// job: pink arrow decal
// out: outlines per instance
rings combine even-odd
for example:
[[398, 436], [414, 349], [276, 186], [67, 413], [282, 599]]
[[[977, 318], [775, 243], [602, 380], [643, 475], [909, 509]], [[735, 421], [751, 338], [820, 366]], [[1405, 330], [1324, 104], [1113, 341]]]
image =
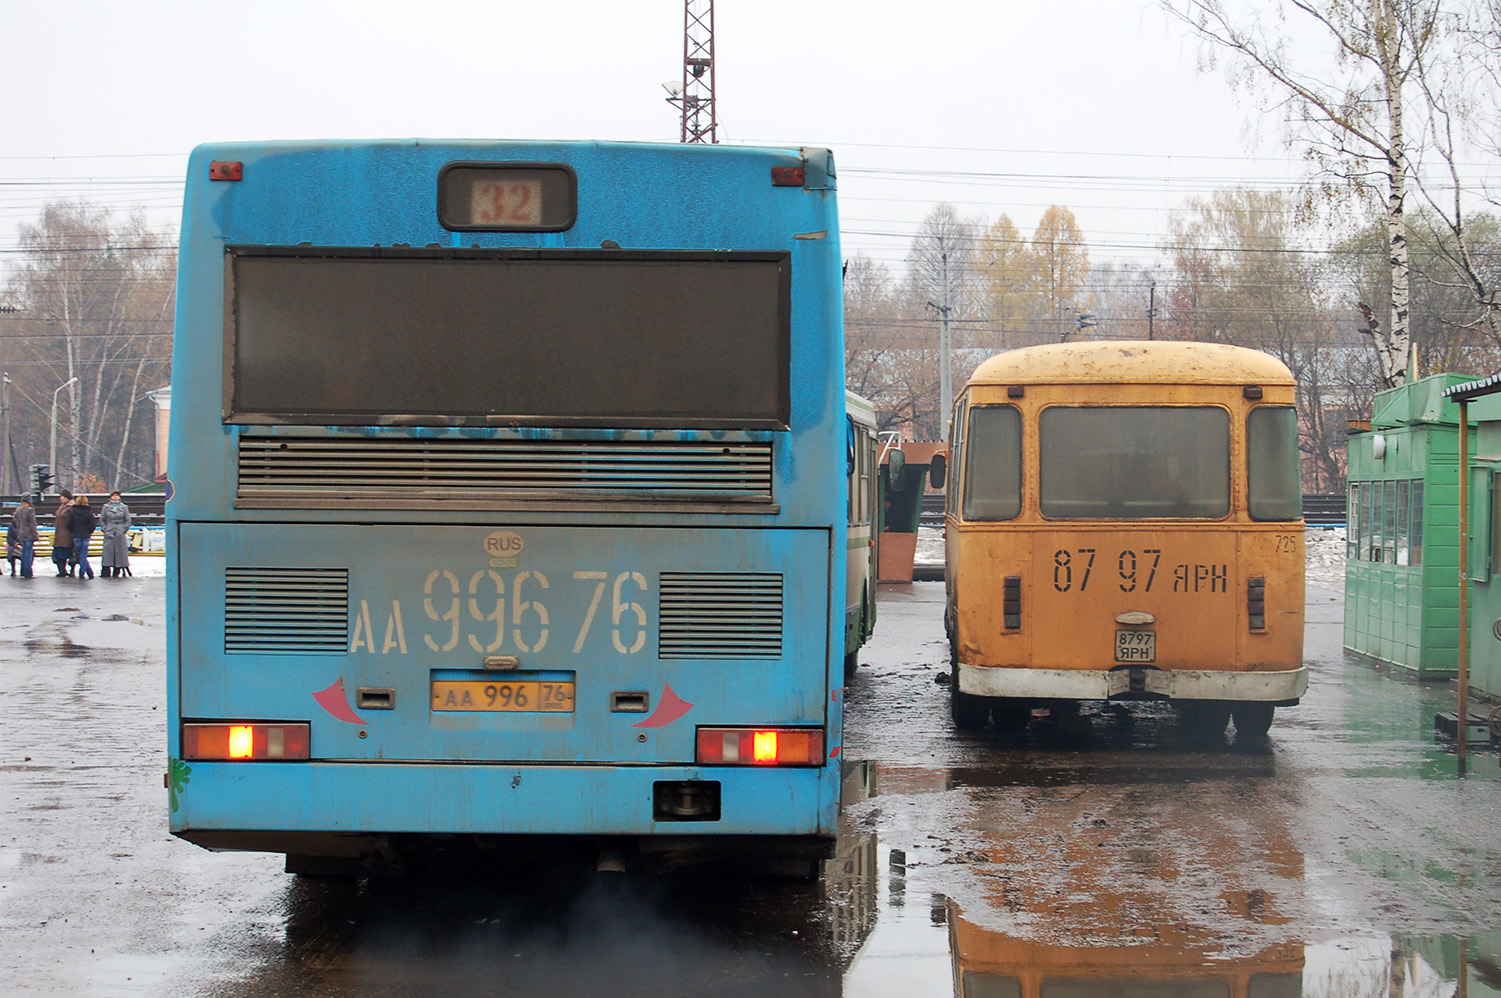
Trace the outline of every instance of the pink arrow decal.
[[682, 717], [694, 706], [676, 695], [669, 685], [664, 684], [664, 690], [656, 708], [648, 718], [632, 726], [636, 728], [656, 728], [670, 724]]
[[334, 684], [320, 691], [315, 692], [311, 695], [326, 711], [339, 720], [358, 725], [368, 725], [366, 721], [357, 715], [349, 705], [341, 676]]

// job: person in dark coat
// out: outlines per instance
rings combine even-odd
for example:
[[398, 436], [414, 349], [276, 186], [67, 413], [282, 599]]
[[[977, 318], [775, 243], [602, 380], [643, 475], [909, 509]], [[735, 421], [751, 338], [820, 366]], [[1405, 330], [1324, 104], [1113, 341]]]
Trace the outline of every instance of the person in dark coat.
[[30, 495], [22, 495], [20, 505], [13, 515], [12, 526], [15, 532], [17, 542], [20, 546], [20, 574], [22, 578], [32, 578], [35, 544], [39, 537], [37, 526], [36, 512]]
[[78, 578], [94, 579], [94, 573], [88, 561], [88, 545], [92, 534], [98, 525], [86, 496], [79, 495], [68, 514], [68, 530], [71, 536], [74, 554], [78, 567]]
[[70, 562], [73, 549], [71, 535], [68, 529], [68, 519], [72, 504], [72, 492], [63, 489], [58, 508], [54, 515], [54, 527], [52, 557], [59, 577], [67, 576], [72, 574]]
[[129, 546], [128, 532], [131, 525], [131, 513], [121, 497], [119, 490], [110, 493], [109, 501], [102, 507], [99, 516], [99, 525], [103, 538], [101, 561], [103, 577], [122, 577], [129, 574], [128, 552]]

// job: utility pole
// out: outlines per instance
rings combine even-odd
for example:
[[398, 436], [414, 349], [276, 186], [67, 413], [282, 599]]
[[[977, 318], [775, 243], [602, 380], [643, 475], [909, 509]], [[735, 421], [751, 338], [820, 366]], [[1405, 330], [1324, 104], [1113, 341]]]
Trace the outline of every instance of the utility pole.
[[680, 143], [717, 144], [717, 116], [714, 93], [715, 83], [715, 67], [713, 49], [713, 0], [685, 0], [684, 59], [681, 87], [667, 99], [681, 110]]
[[1149, 332], [1148, 339], [1153, 341], [1154, 337], [1155, 299], [1155, 280], [1151, 282], [1149, 293], [1149, 307], [1147, 313], [1149, 324]]
[[951, 308], [947, 253], [941, 252], [941, 303], [928, 302], [927, 306], [938, 312], [940, 317], [940, 394], [939, 433], [941, 441], [948, 441], [948, 421], [952, 407], [951, 337], [949, 324]]
[[0, 443], [0, 460], [4, 461], [0, 469], [0, 493], [9, 495], [13, 493], [11, 467], [12, 460], [10, 410], [8, 398], [10, 379], [7, 371], [0, 375], [0, 422], [3, 422], [3, 443]]

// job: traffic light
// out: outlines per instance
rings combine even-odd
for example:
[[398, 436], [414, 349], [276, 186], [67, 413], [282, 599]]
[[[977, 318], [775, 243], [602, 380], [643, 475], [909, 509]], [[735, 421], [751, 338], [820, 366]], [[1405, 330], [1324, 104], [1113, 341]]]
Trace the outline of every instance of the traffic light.
[[54, 478], [47, 465], [31, 465], [33, 491], [39, 494], [45, 493], [54, 487]]

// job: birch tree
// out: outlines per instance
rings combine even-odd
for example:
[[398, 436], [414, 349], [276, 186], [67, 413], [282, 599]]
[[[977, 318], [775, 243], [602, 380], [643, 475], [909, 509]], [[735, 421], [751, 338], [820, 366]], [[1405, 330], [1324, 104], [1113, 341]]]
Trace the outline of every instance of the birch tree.
[[[1337, 182], [1361, 196], [1379, 189], [1384, 196], [1389, 264], [1391, 274], [1387, 321], [1366, 324], [1387, 386], [1402, 384], [1409, 350], [1410, 289], [1406, 203], [1412, 166], [1405, 115], [1417, 73], [1441, 28], [1440, 0], [1282, 0], [1271, 19], [1263, 18], [1261, 5], [1239, 6], [1231, 0], [1162, 0], [1162, 7], [1190, 27], [1214, 49], [1232, 54], [1231, 82], [1251, 88], [1269, 90], [1285, 110], [1293, 138], [1307, 143], [1307, 152], [1327, 181], [1321, 193], [1337, 196]], [[1332, 46], [1333, 62], [1294, 50], [1289, 35], [1309, 30]]]
[[143, 403], [145, 393], [169, 381], [175, 257], [168, 237], [150, 229], [138, 215], [119, 220], [108, 209], [82, 202], [48, 204], [36, 222], [19, 227], [20, 260], [7, 284], [6, 301], [17, 309], [18, 321], [5, 323], [3, 353], [25, 406], [19, 406], [32, 463], [49, 463], [53, 396], [58, 398], [56, 430], [61, 468], [53, 468], [60, 486], [99, 488], [133, 475], [146, 478], [145, 469], [152, 467], [150, 434], [144, 432], [154, 417]]

